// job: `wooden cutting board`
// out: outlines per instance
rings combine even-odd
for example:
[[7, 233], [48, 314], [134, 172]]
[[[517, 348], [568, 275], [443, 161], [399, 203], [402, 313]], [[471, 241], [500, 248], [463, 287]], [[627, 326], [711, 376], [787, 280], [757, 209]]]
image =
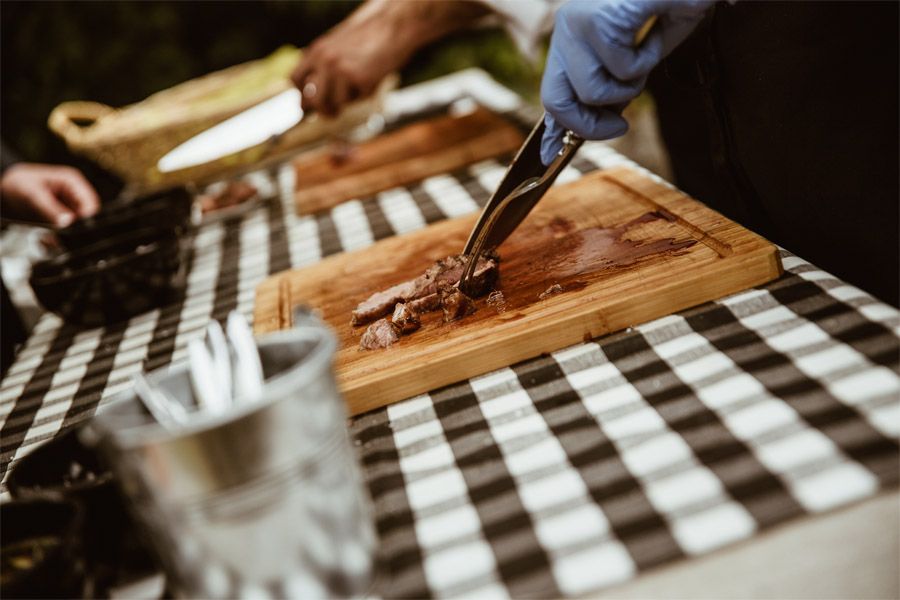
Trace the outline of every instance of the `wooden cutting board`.
[[328, 209], [349, 199], [365, 197], [395, 187], [412, 183], [433, 175], [450, 172], [476, 162], [514, 152], [525, 141], [522, 132], [506, 119], [480, 106], [474, 112], [459, 116], [445, 115], [418, 122], [358, 144], [336, 144], [298, 157], [293, 163], [296, 173], [295, 201], [298, 214], [310, 214]]
[[[477, 312], [457, 322], [443, 323], [440, 311], [423, 318], [422, 328], [384, 350], [359, 350], [358, 343], [364, 328], [350, 326], [351, 311], [370, 294], [420, 274], [437, 259], [460, 252], [477, 215], [445, 221], [416, 232], [383, 240], [368, 248], [329, 257], [314, 265], [273, 276], [258, 286], [254, 320], [255, 332], [264, 333], [290, 326], [291, 306], [302, 303], [316, 308], [341, 340], [334, 367], [351, 413], [356, 414], [604, 334], [632, 326], [769, 281], [782, 273], [776, 246], [681, 193], [624, 168], [589, 174], [573, 183], [552, 188], [534, 211], [500, 248], [500, 283], [507, 304], [502, 312], [479, 299]], [[563, 290], [540, 299], [542, 294], [556, 284]]]

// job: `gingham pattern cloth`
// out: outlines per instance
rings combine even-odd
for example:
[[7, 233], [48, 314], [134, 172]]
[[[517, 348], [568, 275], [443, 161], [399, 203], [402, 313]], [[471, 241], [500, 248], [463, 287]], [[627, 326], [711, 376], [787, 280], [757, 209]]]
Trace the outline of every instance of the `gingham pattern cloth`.
[[[372, 497], [381, 541], [381, 571], [376, 592], [385, 597], [471, 596], [542, 597], [583, 594], [625, 580], [648, 568], [745, 539], [766, 527], [862, 499], [898, 482], [900, 312], [784, 251], [785, 276], [765, 286], [443, 388], [353, 419], [351, 426]], [[43, 316], [0, 387], [0, 455], [4, 472], [34, 446], [85, 419], [140, 371], [184, 359], [188, 340], [202, 335], [210, 318], [221, 319], [235, 309], [251, 317], [255, 285], [271, 274], [472, 211], [483, 205], [505, 171], [503, 157], [301, 218], [293, 214], [293, 170], [286, 166], [248, 176], [268, 200], [246, 214], [203, 227], [195, 238], [187, 291], [181, 301], [115, 326], [82, 331], [67, 326], [51, 315]], [[602, 144], [588, 143], [560, 180], [564, 182], [590, 170], [632, 163]], [[423, 87], [405, 97], [408, 113], [420, 112], [465, 93], [450, 79]], [[534, 121], [534, 111], [522, 107], [509, 114], [524, 125]]]

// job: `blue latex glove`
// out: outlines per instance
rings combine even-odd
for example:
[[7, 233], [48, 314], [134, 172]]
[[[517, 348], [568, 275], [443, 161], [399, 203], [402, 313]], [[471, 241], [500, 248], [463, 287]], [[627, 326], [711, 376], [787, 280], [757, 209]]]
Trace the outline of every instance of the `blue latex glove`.
[[[545, 166], [551, 162], [560, 149], [563, 132], [570, 129], [585, 139], [596, 140], [613, 138], [624, 134], [629, 126], [620, 114], [628, 102], [642, 91], [650, 71], [694, 30], [714, 0], [570, 0], [557, 13], [541, 90], [542, 101], [546, 111], [546, 128], [542, 142], [541, 156]], [[658, 21], [641, 45], [634, 48], [634, 36], [652, 15], [657, 15]]]

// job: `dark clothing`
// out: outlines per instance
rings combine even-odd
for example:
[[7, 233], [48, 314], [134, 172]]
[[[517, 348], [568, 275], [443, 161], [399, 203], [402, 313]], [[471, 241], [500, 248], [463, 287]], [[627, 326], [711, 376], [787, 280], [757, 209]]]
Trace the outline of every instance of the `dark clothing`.
[[662, 134], [670, 152], [677, 185], [695, 197], [791, 251], [889, 303], [897, 305], [900, 252], [898, 245], [898, 163], [898, 2], [740, 2], [732, 6], [720, 2], [688, 40], [659, 65], [650, 78], [649, 88], [656, 99]]
[[26, 334], [21, 318], [11, 301], [5, 284], [0, 279], [0, 377], [3, 377], [15, 358], [17, 346], [25, 340]]
[[[24, 341], [26, 335], [23, 324], [19, 315], [11, 301], [5, 284], [0, 277], [0, 378], [4, 375], [14, 359], [17, 346]], [[0, 142], [0, 176], [9, 167], [19, 161], [17, 156], [8, 149], [6, 145]]]
[[17, 162], [19, 162], [19, 157], [4, 143], [0, 140], [0, 175], [8, 168]]

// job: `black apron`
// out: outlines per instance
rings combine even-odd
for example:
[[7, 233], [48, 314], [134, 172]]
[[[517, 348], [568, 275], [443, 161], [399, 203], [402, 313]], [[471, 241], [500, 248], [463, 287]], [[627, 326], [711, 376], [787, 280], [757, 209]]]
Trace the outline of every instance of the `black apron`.
[[677, 185], [694, 197], [820, 267], [896, 306], [900, 273], [898, 239], [898, 109], [898, 2], [739, 2], [734, 5], [719, 3], [694, 33], [651, 73], [649, 88], [656, 100], [662, 134], [670, 154]]

